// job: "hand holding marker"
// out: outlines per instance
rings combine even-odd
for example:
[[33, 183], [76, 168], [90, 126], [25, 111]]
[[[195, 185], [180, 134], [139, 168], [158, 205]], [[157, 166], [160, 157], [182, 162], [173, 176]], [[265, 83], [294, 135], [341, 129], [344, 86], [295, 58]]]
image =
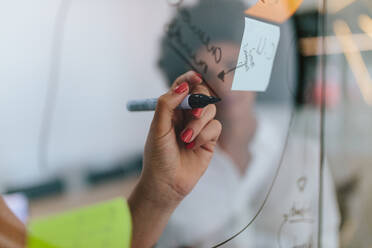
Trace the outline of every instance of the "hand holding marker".
[[[177, 108], [178, 109], [194, 109], [194, 110], [203, 108], [210, 104], [213, 104], [218, 102], [222, 100], [221, 99], [213, 96], [209, 96], [204, 94], [188, 94]], [[157, 98], [152, 98], [148, 99], [132, 100], [127, 102], [127, 110], [132, 112], [141, 111], [152, 111], [156, 109], [156, 107], [158, 100]], [[202, 77], [200, 74], [196, 73], [197, 78], [201, 79], [202, 81]], [[182, 87], [178, 89], [175, 90], [183, 90]], [[194, 73], [192, 72], [187, 72], [190, 73]]]
[[[191, 108], [193, 97], [188, 94], [203, 94], [208, 97], [211, 91], [203, 80], [201, 75], [192, 70], [179, 76], [173, 83], [168, 91], [152, 102], [156, 102], [156, 107], [144, 148], [143, 167], [139, 181], [134, 191], [128, 201], [131, 205], [133, 228], [132, 244], [136, 247], [151, 247], [156, 243], [167, 223], [171, 214], [176, 208], [184, 197], [189, 194], [208, 167], [212, 158], [222, 127], [221, 123], [215, 119], [216, 107], [213, 103], [202, 108], [197, 108], [190, 111], [173, 111], [182, 108], [182, 103], [188, 98], [186, 102]], [[155, 108], [154, 103], [146, 109]], [[128, 108], [132, 108], [134, 104], [128, 104]], [[146, 241], [145, 236], [150, 236]]]
[[[216, 98], [218, 97], [209, 96], [202, 94], [188, 94], [182, 102], [178, 107], [178, 109], [187, 109], [204, 108], [205, 106], [219, 102], [222, 99]], [[128, 111], [150, 111], [155, 110], [158, 99], [154, 98], [152, 99], [134, 100], [130, 101], [127, 103], [127, 107]]]

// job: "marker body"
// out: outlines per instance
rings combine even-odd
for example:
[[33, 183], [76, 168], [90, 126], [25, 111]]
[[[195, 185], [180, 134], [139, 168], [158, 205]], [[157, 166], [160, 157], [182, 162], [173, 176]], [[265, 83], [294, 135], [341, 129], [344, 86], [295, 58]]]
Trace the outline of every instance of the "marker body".
[[[133, 111], [131, 112], [140, 111], [151, 111], [155, 110], [157, 103], [158, 99], [154, 98], [152, 98], [150, 99], [132, 100], [127, 103], [127, 107], [128, 111]], [[192, 108], [189, 104], [189, 99], [190, 95], [187, 95], [180, 105], [179, 104], [178, 109], [192, 109]]]
[[[178, 107], [178, 109], [184, 109], [203, 108], [209, 104], [213, 104], [220, 101], [220, 99], [212, 96], [208, 96], [201, 94], [188, 94]], [[154, 98], [150, 99], [134, 100], [127, 102], [127, 107], [128, 111], [150, 111], [155, 110], [158, 99]]]
[[158, 99], [154, 98], [150, 99], [134, 100], [128, 102], [127, 105], [127, 110], [130, 111], [148, 111], [155, 110], [157, 102]]

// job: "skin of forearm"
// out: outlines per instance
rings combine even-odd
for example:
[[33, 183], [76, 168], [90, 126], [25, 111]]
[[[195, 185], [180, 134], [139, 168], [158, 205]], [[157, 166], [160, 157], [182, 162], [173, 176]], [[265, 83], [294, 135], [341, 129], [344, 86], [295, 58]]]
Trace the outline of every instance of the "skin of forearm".
[[[132, 241], [131, 246], [134, 248], [141, 248], [154, 247], [169, 219], [173, 211], [176, 207], [175, 203], [160, 205], [156, 202], [155, 202], [145, 195], [148, 190], [144, 190], [140, 183], [136, 188], [128, 199], [128, 203], [131, 211], [132, 219]], [[26, 247], [26, 239], [27, 233], [24, 225], [12, 212], [0, 196], [0, 247], [15, 248], [22, 248]]]
[[156, 243], [160, 237], [170, 217], [177, 205], [176, 203], [164, 204], [160, 204], [157, 202], [152, 200], [151, 197], [146, 197], [146, 191], [140, 183], [139, 183], [128, 199], [128, 203], [131, 211], [132, 219], [132, 242], [131, 244], [132, 248], [147, 248], [154, 247]]
[[22, 248], [26, 246], [26, 229], [24, 225], [12, 212], [8, 207], [2, 198], [0, 196], [0, 247], [18, 248]]

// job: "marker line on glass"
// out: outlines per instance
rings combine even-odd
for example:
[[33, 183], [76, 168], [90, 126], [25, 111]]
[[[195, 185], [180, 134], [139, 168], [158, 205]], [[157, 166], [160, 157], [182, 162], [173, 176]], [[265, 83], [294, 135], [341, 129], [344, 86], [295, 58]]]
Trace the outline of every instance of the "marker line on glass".
[[[219, 102], [221, 99], [213, 96], [209, 96], [201, 94], [188, 94], [182, 102], [178, 107], [178, 109], [185, 109], [204, 108], [205, 106]], [[127, 110], [132, 112], [139, 111], [151, 111], [155, 110], [158, 99], [156, 98], [152, 98], [150, 99], [132, 100], [127, 102]]]

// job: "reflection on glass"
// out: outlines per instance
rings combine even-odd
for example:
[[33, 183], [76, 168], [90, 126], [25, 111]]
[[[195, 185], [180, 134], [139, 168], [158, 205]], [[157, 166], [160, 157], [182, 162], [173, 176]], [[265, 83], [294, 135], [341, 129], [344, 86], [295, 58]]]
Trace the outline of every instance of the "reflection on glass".
[[[0, 112], [2, 119], [0, 123], [0, 186], [3, 193], [22, 192], [8, 203], [23, 221], [120, 196], [128, 196], [136, 182], [141, 169], [143, 146], [153, 113], [125, 113], [125, 102], [130, 99], [157, 97], [181, 74], [191, 69], [202, 75], [212, 94], [222, 98], [216, 109], [218, 118], [224, 126], [217, 151], [209, 168], [193, 192], [180, 205], [172, 217], [159, 243], [159, 247], [211, 247], [245, 230], [223, 247], [316, 247], [320, 230], [322, 247], [368, 247], [372, 245], [370, 211], [372, 204], [371, 193], [371, 174], [372, 35], [372, 4], [370, 0], [328, 0], [326, 13], [317, 9], [324, 1], [304, 0], [291, 18], [280, 25], [258, 17], [253, 19], [280, 27], [281, 36], [267, 92], [231, 91], [244, 29], [244, 19], [257, 1], [243, 0], [226, 0], [100, 1], [35, 1], [31, 4], [23, 1], [23, 9], [13, 2], [3, 3], [0, 9], [0, 30], [2, 37], [0, 48]], [[58, 93], [52, 97], [55, 105], [51, 114], [53, 122], [49, 142], [45, 143], [47, 166], [41, 169], [37, 150], [44, 108], [51, 107], [44, 100], [50, 86], [49, 71], [59, 83]], [[318, 229], [320, 148], [321, 137], [325, 139], [325, 163], [321, 230]], [[60, 47], [59, 56], [51, 53], [53, 37]], [[63, 34], [55, 29], [61, 14], [64, 20]], [[325, 127], [320, 126], [321, 107], [325, 107]], [[319, 27], [324, 24], [327, 32], [321, 33]], [[284, 1], [265, 1], [275, 5]], [[67, 14], [60, 13], [67, 5]], [[320, 63], [323, 55], [325, 59], [325, 64]], [[321, 78], [322, 68], [326, 74]]]

